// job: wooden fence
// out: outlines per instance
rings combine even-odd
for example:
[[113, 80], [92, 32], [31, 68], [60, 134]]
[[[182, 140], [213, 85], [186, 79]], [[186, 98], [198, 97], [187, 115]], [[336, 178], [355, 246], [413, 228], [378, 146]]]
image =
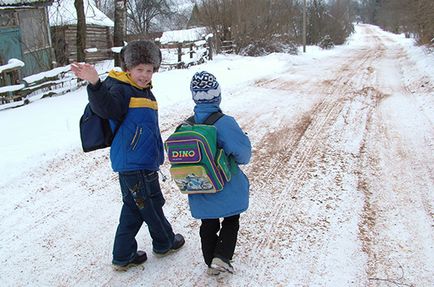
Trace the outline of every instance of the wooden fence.
[[[212, 39], [210, 36], [207, 40], [203, 40], [194, 42], [183, 42], [165, 43], [164, 45], [160, 45], [160, 47], [163, 52], [163, 61], [161, 66], [163, 70], [180, 69], [187, 68], [191, 66], [201, 64], [208, 60], [213, 60], [213, 50]], [[176, 55], [171, 57], [170, 58], [169, 54]]]
[[[78, 81], [76, 77], [69, 71], [69, 66], [64, 66], [66, 67], [57, 68], [50, 71], [24, 78], [18, 85], [11, 85], [3, 87], [0, 87], [0, 103], [7, 105], [2, 108], [22, 106], [29, 103], [33, 96], [36, 96], [38, 99], [55, 95], [60, 95], [75, 90], [86, 83], [83, 81]], [[13, 68], [16, 71], [20, 68]], [[3, 107], [0, 104], [0, 109]]]
[[235, 45], [233, 40], [226, 40], [221, 42], [221, 48], [220, 52], [224, 54], [231, 54], [235, 53], [235, 51], [236, 45]]
[[[70, 65], [61, 67], [19, 80], [20, 71], [20, 67], [3, 70], [0, 74], [0, 83], [0, 109], [28, 104], [33, 97], [40, 98], [48, 97], [56, 95], [61, 95], [74, 90], [86, 84], [87, 82], [78, 80], [70, 71]], [[180, 69], [203, 63], [208, 60], [212, 60], [212, 50], [211, 41], [202, 41], [199, 46], [197, 43], [178, 43], [161, 46], [163, 57], [163, 61], [161, 65], [161, 70]]]

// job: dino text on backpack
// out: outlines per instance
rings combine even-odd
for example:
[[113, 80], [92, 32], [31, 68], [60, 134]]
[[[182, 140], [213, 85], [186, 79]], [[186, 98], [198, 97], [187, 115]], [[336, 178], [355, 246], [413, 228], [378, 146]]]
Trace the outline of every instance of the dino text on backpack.
[[223, 115], [220, 111], [210, 115], [204, 124], [194, 124], [194, 117], [190, 117], [186, 122], [177, 127], [174, 133], [165, 141], [165, 149], [168, 155], [168, 159], [171, 164], [170, 172], [173, 179], [183, 194], [214, 193], [222, 190], [225, 182], [231, 180], [231, 170], [228, 159], [223, 150], [217, 147], [217, 129], [213, 124]]

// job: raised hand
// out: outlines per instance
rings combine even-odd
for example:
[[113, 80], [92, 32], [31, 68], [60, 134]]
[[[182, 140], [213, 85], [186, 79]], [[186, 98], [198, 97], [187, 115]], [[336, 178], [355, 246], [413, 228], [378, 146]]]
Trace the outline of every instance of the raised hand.
[[87, 63], [79, 63], [75, 62], [71, 64], [71, 71], [79, 78], [87, 81], [91, 84], [94, 85], [99, 81], [99, 77], [95, 67]]

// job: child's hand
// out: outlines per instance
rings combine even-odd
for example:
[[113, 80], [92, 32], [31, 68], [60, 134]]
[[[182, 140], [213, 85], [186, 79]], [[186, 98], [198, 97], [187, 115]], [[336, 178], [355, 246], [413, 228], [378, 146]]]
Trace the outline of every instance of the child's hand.
[[86, 80], [93, 85], [97, 84], [98, 80], [99, 82], [99, 77], [95, 67], [87, 63], [79, 63], [75, 62], [71, 64], [71, 70], [77, 77], [81, 79]]

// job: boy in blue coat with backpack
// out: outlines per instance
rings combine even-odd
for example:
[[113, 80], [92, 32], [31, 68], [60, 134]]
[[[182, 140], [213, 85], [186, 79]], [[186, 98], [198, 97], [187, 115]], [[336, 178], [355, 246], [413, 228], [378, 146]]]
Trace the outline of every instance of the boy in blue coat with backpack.
[[[228, 115], [224, 115], [213, 124], [217, 130], [217, 145], [224, 150], [227, 156], [234, 160], [236, 166], [232, 167], [232, 176], [229, 182], [225, 182], [223, 189], [216, 193], [206, 194], [188, 194], [189, 206], [193, 217], [201, 220], [200, 233], [202, 253], [205, 262], [208, 266], [207, 273], [211, 275], [217, 275], [223, 272], [233, 273], [234, 269], [231, 262], [235, 249], [238, 235], [240, 214], [247, 210], [249, 202], [249, 180], [237, 164], [247, 164], [251, 157], [251, 144], [248, 137], [239, 126], [234, 118]], [[195, 123], [203, 123], [212, 113], [220, 111], [221, 93], [220, 85], [213, 74], [203, 71], [195, 74], [192, 78], [190, 88], [195, 105], [194, 114]]]
[[182, 234], [174, 234], [171, 225], [164, 215], [163, 208], [165, 201], [160, 188], [158, 175], [159, 167], [164, 162], [164, 151], [158, 121], [158, 107], [157, 102], [151, 90], [151, 80], [154, 72], [158, 71], [161, 61], [161, 52], [157, 45], [149, 41], [133, 41], [122, 49], [121, 54], [123, 71], [119, 72], [112, 69], [104, 82], [100, 81], [98, 74], [94, 67], [88, 64], [75, 63], [71, 65], [72, 72], [78, 77], [89, 82], [87, 89], [91, 109], [99, 116], [109, 120], [115, 135], [109, 152], [113, 170], [119, 173], [123, 204], [114, 243], [112, 263], [116, 270], [125, 270], [132, 266], [141, 264], [147, 260], [146, 252], [138, 250], [135, 238], [144, 221], [147, 225], [152, 238], [153, 252], [157, 257], [166, 255], [181, 248], [185, 242]]

